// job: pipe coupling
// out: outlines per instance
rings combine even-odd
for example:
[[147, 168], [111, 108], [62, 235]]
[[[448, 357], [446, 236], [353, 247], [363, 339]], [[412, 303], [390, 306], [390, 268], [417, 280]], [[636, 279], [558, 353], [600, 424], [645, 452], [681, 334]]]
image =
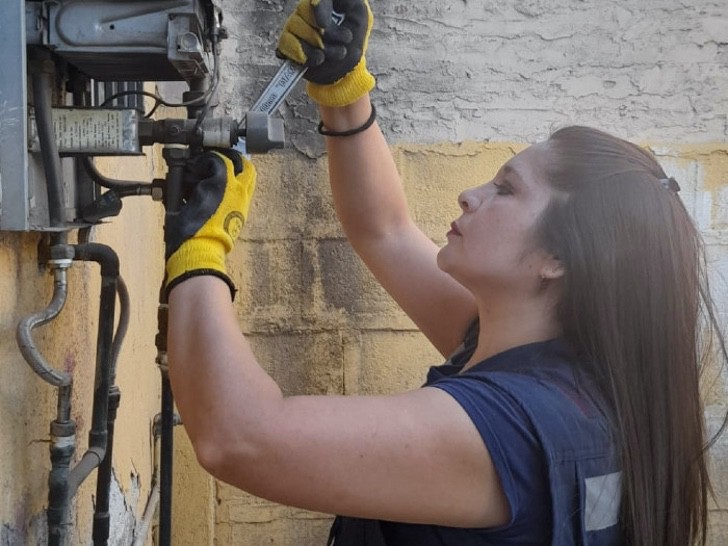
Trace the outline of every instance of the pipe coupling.
[[58, 269], [65, 270], [71, 267], [75, 253], [73, 246], [66, 244], [57, 244], [50, 247], [49, 254], [49, 258], [47, 262], [49, 269], [54, 270]]

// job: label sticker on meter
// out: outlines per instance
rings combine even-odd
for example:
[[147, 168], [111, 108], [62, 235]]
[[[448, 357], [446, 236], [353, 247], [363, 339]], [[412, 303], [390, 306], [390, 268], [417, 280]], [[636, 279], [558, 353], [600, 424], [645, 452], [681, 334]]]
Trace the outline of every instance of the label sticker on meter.
[[[120, 155], [134, 155], [140, 153], [138, 134], [138, 112], [133, 109], [114, 109], [52, 108], [53, 123], [59, 154]], [[30, 151], [39, 151], [40, 147], [33, 114], [29, 123]]]

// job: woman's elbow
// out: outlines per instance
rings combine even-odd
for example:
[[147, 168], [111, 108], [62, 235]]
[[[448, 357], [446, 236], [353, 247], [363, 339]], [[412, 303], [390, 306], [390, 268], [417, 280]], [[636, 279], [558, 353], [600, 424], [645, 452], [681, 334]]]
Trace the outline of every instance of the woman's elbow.
[[257, 468], [259, 461], [264, 460], [261, 448], [253, 445], [249, 442], [241, 443], [234, 438], [224, 437], [216, 437], [207, 436], [192, 441], [195, 454], [199, 465], [208, 473], [217, 479], [244, 489], [247, 481], [246, 476], [246, 469]]
[[214, 477], [219, 478], [218, 474], [220, 473], [224, 460], [226, 456], [224, 447], [218, 442], [207, 439], [199, 439], [192, 442], [193, 447], [198, 463], [203, 469]]

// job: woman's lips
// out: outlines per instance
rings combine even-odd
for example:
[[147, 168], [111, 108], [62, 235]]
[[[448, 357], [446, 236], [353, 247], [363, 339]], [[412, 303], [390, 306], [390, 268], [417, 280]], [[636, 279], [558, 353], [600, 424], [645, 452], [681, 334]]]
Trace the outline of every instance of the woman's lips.
[[456, 223], [452, 221], [451, 226], [451, 228], [447, 235], [452, 235], [461, 236], [461, 233]]

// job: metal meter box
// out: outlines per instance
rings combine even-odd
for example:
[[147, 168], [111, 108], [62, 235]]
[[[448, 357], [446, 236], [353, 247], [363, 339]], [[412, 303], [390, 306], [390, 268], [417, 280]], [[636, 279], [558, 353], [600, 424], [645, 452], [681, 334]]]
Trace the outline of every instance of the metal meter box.
[[[4, 22], [0, 36], [0, 179], [0, 230], [50, 230], [49, 221], [45, 176], [37, 135], [29, 74], [30, 56], [40, 51], [54, 63], [53, 90], [53, 123], [62, 164], [65, 219], [70, 227], [78, 217], [79, 201], [89, 189], [79, 187], [81, 183], [91, 184], [76, 160], [79, 155], [124, 155], [142, 152], [135, 137], [142, 114], [139, 97], [128, 93], [143, 81], [207, 81], [214, 70], [214, 58], [210, 46], [210, 30], [215, 24], [216, 0], [0, 0], [0, 21]], [[128, 100], [111, 102], [103, 99], [116, 94], [119, 88]], [[100, 97], [99, 88], [107, 91]]]
[[27, 110], [25, 7], [25, 0], [3, 0], [0, 4], [0, 20], [5, 22], [3, 30], [0, 34], [0, 66], [4, 74], [0, 81], [0, 230], [27, 230], [31, 228], [30, 211], [30, 197], [27, 181], [28, 171], [27, 126], [26, 122]]

